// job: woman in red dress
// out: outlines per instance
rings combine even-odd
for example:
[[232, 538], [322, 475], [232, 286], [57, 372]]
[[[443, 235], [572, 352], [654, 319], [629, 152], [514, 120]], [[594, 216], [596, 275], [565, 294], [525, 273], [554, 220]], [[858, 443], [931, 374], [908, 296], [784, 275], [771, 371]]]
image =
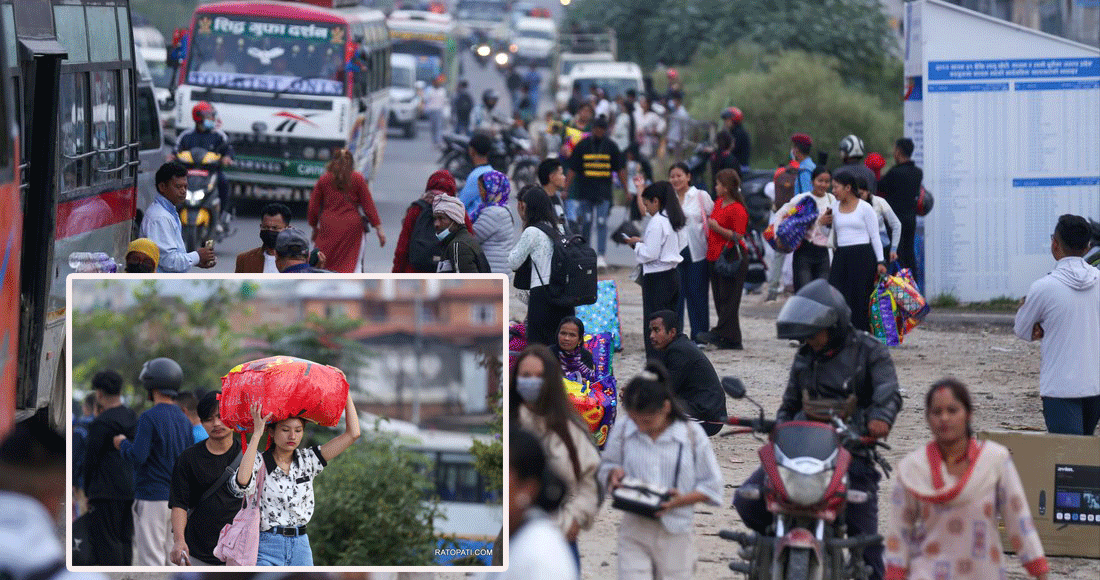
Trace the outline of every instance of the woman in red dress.
[[354, 170], [354, 161], [350, 151], [342, 150], [326, 165], [326, 172], [317, 182], [310, 197], [307, 220], [313, 231], [314, 246], [326, 256], [326, 268], [335, 272], [350, 273], [357, 271], [364, 233], [359, 207], [375, 230], [380, 246], [384, 247], [386, 240], [370, 190], [363, 176]]

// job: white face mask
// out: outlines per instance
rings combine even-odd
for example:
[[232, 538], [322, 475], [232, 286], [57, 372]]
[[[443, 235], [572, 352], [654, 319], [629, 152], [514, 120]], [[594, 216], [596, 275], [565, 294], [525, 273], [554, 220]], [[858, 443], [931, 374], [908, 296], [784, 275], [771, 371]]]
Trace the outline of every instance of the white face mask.
[[445, 240], [451, 233], [450, 229], [448, 228], [443, 230], [436, 233], [438, 239], [441, 241]]
[[542, 377], [516, 377], [516, 387], [521, 397], [525, 402], [533, 404], [537, 399], [541, 391], [543, 385], [543, 381]]

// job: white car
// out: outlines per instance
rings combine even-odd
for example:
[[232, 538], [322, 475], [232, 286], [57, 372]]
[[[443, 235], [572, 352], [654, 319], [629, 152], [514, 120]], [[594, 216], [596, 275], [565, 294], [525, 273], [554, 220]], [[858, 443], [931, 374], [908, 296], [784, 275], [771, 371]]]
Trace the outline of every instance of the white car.
[[415, 80], [416, 74], [416, 59], [411, 55], [396, 53], [391, 53], [391, 74], [389, 127], [401, 127], [406, 138], [415, 138], [416, 132], [416, 123], [419, 113], [422, 108], [422, 96], [423, 82]]
[[557, 61], [555, 95], [557, 107], [562, 108], [566, 106], [571, 96], [572, 86], [572, 73], [575, 66], [584, 63], [613, 62], [614, 58], [610, 52], [576, 53], [564, 52], [559, 54]]
[[[644, 94], [644, 83], [641, 69], [637, 64], [630, 62], [589, 62], [576, 64], [570, 72], [570, 87], [565, 93], [564, 101], [567, 102], [573, 88], [579, 88], [583, 96], [591, 95], [591, 87], [594, 85], [604, 89], [607, 99], [613, 101], [618, 95], [624, 95], [628, 89], [632, 89], [639, 95]], [[557, 96], [561, 99], [562, 93]]]
[[512, 43], [516, 48], [515, 52], [517, 63], [528, 64], [534, 64], [540, 66], [549, 66], [552, 60], [557, 34], [556, 25], [553, 19], [543, 18], [524, 17], [517, 20]]

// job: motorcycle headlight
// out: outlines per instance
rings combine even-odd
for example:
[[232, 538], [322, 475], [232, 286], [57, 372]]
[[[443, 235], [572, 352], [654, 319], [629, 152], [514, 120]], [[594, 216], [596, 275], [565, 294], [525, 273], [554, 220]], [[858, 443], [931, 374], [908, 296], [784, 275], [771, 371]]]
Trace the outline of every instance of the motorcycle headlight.
[[496, 55], [495, 60], [498, 65], [503, 66], [507, 65], [509, 61], [509, 54], [502, 52]]
[[833, 477], [834, 469], [830, 468], [812, 473], [803, 473], [779, 464], [778, 469], [781, 480], [790, 501], [798, 505], [807, 506], [816, 505], [822, 501]]
[[196, 190], [188, 190], [186, 198], [188, 203], [192, 204], [196, 204], [200, 203], [205, 198], [206, 192], [201, 189]]
[[477, 54], [482, 57], [488, 57], [491, 52], [491, 48], [487, 45], [479, 45], [476, 50]]
[[303, 148], [303, 157], [306, 159], [315, 159], [317, 154], [316, 148], [309, 146]]

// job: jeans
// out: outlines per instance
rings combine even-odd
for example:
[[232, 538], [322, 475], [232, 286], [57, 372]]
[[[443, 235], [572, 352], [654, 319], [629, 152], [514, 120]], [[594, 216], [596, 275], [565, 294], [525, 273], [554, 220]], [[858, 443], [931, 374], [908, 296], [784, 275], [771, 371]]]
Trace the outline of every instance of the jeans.
[[805, 240], [793, 254], [793, 271], [794, 291], [796, 292], [812, 281], [818, 278], [828, 279], [830, 271], [830, 263], [829, 250], [824, 247], [815, 245]]
[[267, 532], [260, 532], [257, 565], [262, 566], [313, 566], [313, 561], [312, 553], [307, 535], [289, 537]]
[[592, 226], [591, 217], [594, 209], [596, 213], [597, 239], [597, 251], [600, 256], [605, 255], [608, 233], [608, 218], [611, 206], [611, 200], [604, 200], [596, 202], [580, 198], [577, 202], [577, 213], [576, 220], [582, 236], [590, 244]]
[[461, 135], [469, 135], [469, 120], [468, 118], [464, 120], [459, 119], [455, 121], [455, 126], [454, 133]]
[[789, 254], [775, 251], [771, 255], [771, 260], [768, 265], [766, 285], [769, 292], [777, 292], [781, 289], [782, 281], [784, 262]]
[[443, 124], [442, 110], [429, 110], [427, 112], [430, 128], [431, 137], [433, 145], [439, 146], [442, 144], [441, 135]]
[[1042, 397], [1044, 419], [1049, 433], [1056, 434], [1081, 435], [1093, 435], [1100, 418], [1100, 395], [1081, 398], [1070, 398]]
[[[681, 283], [681, 291], [676, 310], [681, 320], [681, 333], [686, 330], [685, 321], [690, 323], [690, 339], [695, 341], [698, 334], [709, 330], [709, 302], [708, 289], [709, 277], [708, 264], [707, 260], [692, 261], [689, 248], [685, 248], [680, 255], [684, 258], [677, 267]], [[684, 316], [685, 303], [688, 315], [687, 320]]]
[[[848, 469], [849, 489], [864, 491], [869, 495], [865, 503], [851, 503], [846, 505], [845, 516], [849, 537], [865, 534], [877, 534], [878, 516], [878, 481], [882, 478], [870, 462], [861, 458], [853, 457]], [[760, 534], [765, 534], [774, 521], [774, 516], [767, 510], [764, 498], [753, 500], [745, 499], [735, 494], [733, 503], [745, 525]], [[863, 553], [864, 562], [872, 567], [871, 580], [883, 580], [885, 572], [882, 543], [865, 547]], [[742, 485], [749, 484], [759, 486], [763, 491], [764, 471], [759, 467]]]

